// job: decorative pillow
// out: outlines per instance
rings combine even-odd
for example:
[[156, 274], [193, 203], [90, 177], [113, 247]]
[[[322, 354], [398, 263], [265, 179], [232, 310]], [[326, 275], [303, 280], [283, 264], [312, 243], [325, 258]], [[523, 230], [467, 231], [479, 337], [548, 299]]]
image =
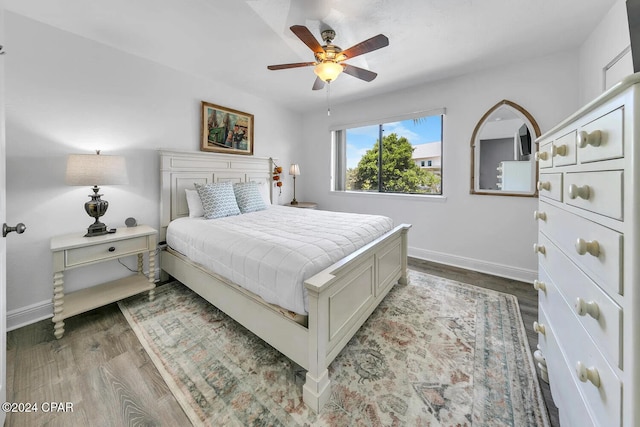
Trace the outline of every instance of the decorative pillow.
[[204, 185], [198, 184], [194, 185], [200, 197], [204, 212], [205, 219], [212, 219], [240, 214], [233, 189], [232, 182], [221, 182], [219, 183], [212, 183]]
[[185, 189], [186, 197], [188, 208], [190, 218], [203, 217], [204, 215], [204, 211], [200, 197], [196, 190], [189, 189]]
[[233, 184], [233, 189], [238, 206], [242, 213], [248, 213], [263, 210], [267, 208], [266, 204], [256, 182], [247, 182], [245, 183], [237, 183]]

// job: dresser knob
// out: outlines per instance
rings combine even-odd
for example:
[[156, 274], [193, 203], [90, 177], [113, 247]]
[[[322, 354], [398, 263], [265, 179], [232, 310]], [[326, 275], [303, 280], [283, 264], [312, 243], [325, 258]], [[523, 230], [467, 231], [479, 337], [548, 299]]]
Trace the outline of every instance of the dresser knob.
[[583, 316], [588, 314], [595, 319], [598, 320], [599, 316], [599, 307], [597, 303], [593, 301], [588, 301], [588, 302], [581, 298], [577, 296], [575, 303], [575, 308], [578, 315]]
[[575, 198], [579, 197], [583, 199], [588, 200], [590, 196], [590, 187], [587, 185], [582, 186], [578, 186], [575, 184], [570, 184], [568, 190], [569, 197], [572, 199], [577, 199]]
[[598, 257], [600, 253], [599, 243], [595, 240], [591, 241], [586, 241], [579, 237], [576, 241], [575, 246], [576, 250], [579, 255], [584, 255], [587, 253], [595, 257]]
[[536, 279], [536, 280], [533, 281], [533, 286], [535, 290], [540, 291], [546, 291], [546, 284], [543, 282]]
[[116, 248], [114, 247], [109, 247], [108, 250], [110, 252], [114, 252]]
[[589, 145], [596, 147], [601, 144], [601, 138], [602, 134], [600, 130], [596, 130], [588, 134], [586, 131], [580, 131], [578, 134], [578, 139], [577, 141], [578, 147], [583, 148], [587, 147]]
[[546, 213], [545, 212], [537, 211], [538, 210], [534, 211], [534, 220], [539, 220], [546, 221], [547, 217]]
[[533, 246], [534, 253], [538, 254], [536, 253], [546, 254], [546, 250], [544, 246], [545, 245], [540, 245], [536, 243]]
[[534, 331], [543, 335], [547, 334], [546, 333], [544, 324], [540, 324], [536, 321], [534, 321], [533, 324], [533, 329]]
[[538, 161], [542, 160], [544, 161], [548, 160], [549, 156], [549, 153], [545, 151], [540, 151], [542, 152], [536, 152], [534, 156], [535, 160]]
[[563, 145], [558, 146], [552, 145], [552, 151], [551, 149], [552, 155], [553, 156], [557, 156], [555, 155], [562, 156], [566, 156], [567, 152], [567, 146], [563, 144]]
[[589, 381], [595, 386], [599, 388], [600, 386], [600, 379], [598, 371], [595, 367], [591, 367], [587, 368], [582, 362], [578, 361], [576, 364], [576, 371], [578, 378], [581, 382], [585, 382]]
[[537, 187], [538, 191], [540, 191], [544, 190], [549, 191], [551, 187], [551, 183], [548, 181], [544, 182], [540, 181], [537, 183]]

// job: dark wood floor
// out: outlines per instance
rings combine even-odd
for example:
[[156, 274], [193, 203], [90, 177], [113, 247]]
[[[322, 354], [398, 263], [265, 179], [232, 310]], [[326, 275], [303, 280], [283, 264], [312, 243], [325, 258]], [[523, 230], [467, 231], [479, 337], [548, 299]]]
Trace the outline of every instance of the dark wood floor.
[[[190, 423], [115, 303], [104, 307], [67, 319], [64, 338], [55, 340], [51, 320], [46, 320], [9, 332], [7, 338], [7, 402], [36, 402], [39, 411], [30, 413], [8, 413], [5, 426], [86, 426], [90, 425], [111, 426], [186, 426]], [[410, 258], [410, 267], [416, 270], [516, 295], [518, 299], [532, 352], [536, 349], [537, 337], [530, 326], [537, 317], [537, 294], [530, 284]], [[559, 426], [557, 411], [551, 400], [548, 384], [540, 381], [549, 410], [552, 426]], [[72, 403], [74, 412], [42, 412], [44, 402]]]

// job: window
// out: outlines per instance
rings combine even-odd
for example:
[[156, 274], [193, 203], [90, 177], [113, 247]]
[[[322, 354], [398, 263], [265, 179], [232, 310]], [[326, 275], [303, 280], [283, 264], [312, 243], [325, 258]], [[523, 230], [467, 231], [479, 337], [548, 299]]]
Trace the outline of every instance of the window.
[[332, 133], [333, 149], [333, 168], [334, 172], [333, 189], [337, 191], [346, 191], [438, 195], [442, 195], [442, 127], [444, 110], [439, 110], [430, 114], [407, 118], [403, 120], [334, 129]]

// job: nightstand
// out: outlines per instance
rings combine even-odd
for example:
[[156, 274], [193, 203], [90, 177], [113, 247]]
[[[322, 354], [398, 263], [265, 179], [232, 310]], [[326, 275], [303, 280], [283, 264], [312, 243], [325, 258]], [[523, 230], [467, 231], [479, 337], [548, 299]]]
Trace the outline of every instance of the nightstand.
[[[149, 300], [154, 300], [155, 276], [155, 258], [157, 229], [144, 225], [134, 227], [117, 229], [116, 233], [93, 237], [84, 237], [83, 232], [53, 237], [50, 244], [53, 257], [53, 273], [54, 334], [59, 340], [64, 333], [64, 319], [145, 291], [149, 291]], [[64, 292], [64, 271], [133, 255], [138, 255], [138, 273], [127, 277], [66, 294]], [[148, 277], [143, 274], [143, 253], [148, 253]]]
[[317, 203], [313, 202], [299, 202], [295, 205], [291, 204], [284, 205], [286, 206], [299, 208], [312, 209], [316, 209], [317, 207]]

